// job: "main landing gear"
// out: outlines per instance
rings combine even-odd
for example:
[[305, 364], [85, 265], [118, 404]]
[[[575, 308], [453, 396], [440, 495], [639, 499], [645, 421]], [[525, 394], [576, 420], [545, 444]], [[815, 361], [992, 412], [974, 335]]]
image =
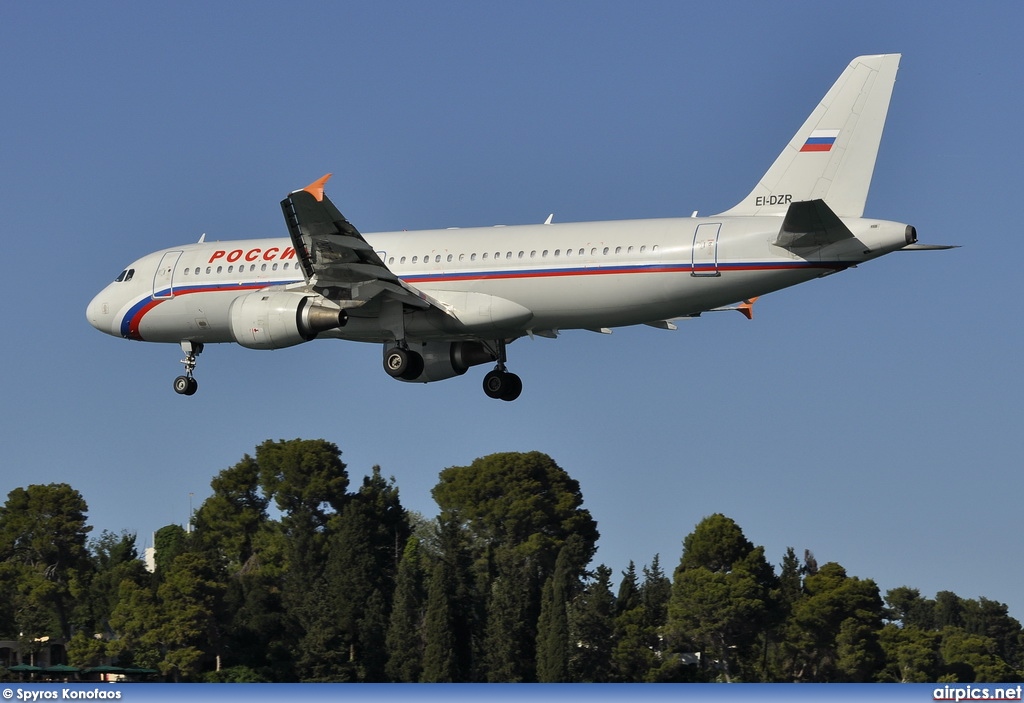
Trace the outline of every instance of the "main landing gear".
[[510, 402], [516, 400], [520, 395], [523, 389], [521, 377], [506, 370], [507, 355], [506, 350], [506, 343], [504, 339], [496, 340], [496, 367], [485, 375], [483, 382], [484, 393], [491, 398]]
[[507, 401], [513, 401], [519, 397], [524, 387], [519, 376], [504, 369], [504, 365], [499, 363], [499, 366], [485, 375], [483, 382], [483, 388], [486, 395], [491, 398]]
[[195, 394], [198, 388], [198, 384], [193, 375], [196, 365], [196, 358], [203, 350], [203, 344], [198, 342], [182, 341], [180, 345], [186, 357], [181, 362], [185, 367], [185, 375], [179, 376], [175, 378], [173, 386], [176, 393], [183, 395], [190, 396]]
[[[468, 367], [495, 361], [496, 367], [486, 374], [483, 381], [483, 390], [488, 397], [511, 402], [520, 396], [523, 386], [521, 378], [506, 369], [506, 343], [504, 339], [491, 342], [466, 342], [475, 346], [468, 350], [461, 346], [463, 342], [451, 343], [450, 360], [439, 361], [436, 348], [426, 353], [431, 365], [425, 377], [421, 379], [426, 367], [424, 356], [410, 348], [403, 340], [386, 349], [383, 358], [383, 366], [389, 376], [403, 381], [440, 380], [464, 373]], [[448, 343], [439, 343], [444, 345], [444, 354], [448, 354]]]

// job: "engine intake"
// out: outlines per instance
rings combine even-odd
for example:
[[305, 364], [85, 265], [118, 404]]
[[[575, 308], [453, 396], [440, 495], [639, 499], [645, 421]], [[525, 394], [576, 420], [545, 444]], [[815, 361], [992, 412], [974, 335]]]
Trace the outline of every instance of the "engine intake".
[[240, 296], [233, 301], [229, 309], [229, 323], [232, 336], [237, 343], [247, 348], [263, 350], [285, 348], [312, 340], [320, 333], [343, 326], [347, 323], [347, 314], [343, 309], [317, 304], [310, 295], [291, 292], [267, 292], [261, 291]]

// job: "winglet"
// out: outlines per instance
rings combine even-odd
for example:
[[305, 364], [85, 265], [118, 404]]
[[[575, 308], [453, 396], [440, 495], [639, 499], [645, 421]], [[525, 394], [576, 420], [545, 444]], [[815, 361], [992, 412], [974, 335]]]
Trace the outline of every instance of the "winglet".
[[318, 202], [322, 202], [324, 195], [324, 187], [327, 181], [331, 178], [332, 174], [328, 173], [304, 188], [302, 190], [311, 194]]
[[752, 320], [753, 316], [753, 306], [759, 297], [753, 297], [744, 301], [735, 308], [749, 320]]

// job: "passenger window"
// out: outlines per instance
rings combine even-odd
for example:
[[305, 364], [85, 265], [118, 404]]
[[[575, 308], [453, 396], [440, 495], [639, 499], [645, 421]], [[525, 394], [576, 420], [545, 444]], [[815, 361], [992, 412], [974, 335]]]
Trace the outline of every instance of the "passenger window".
[[447, 257], [447, 262], [449, 262], [449, 263], [453, 261], [453, 255], [449, 254]]
[[218, 266], [217, 269], [217, 274], [221, 274], [223, 270], [223, 268], [222, 266]]
[[418, 262], [418, 258], [419, 257], [415, 256], [413, 257], [412, 258], [411, 263], [415, 264]]
[[265, 272], [267, 269], [267, 263], [266, 265], [265, 263], [261, 265], [261, 271]]

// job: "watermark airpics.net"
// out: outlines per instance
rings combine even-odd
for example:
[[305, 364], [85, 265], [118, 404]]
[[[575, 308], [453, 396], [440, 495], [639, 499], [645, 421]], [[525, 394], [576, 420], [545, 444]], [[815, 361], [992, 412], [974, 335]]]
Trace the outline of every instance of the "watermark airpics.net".
[[933, 700], [940, 701], [992, 701], [996, 700], [1021, 701], [1024, 686], [1020, 685], [1003, 687], [961, 686], [944, 685], [946, 686], [934, 688], [933, 695]]

